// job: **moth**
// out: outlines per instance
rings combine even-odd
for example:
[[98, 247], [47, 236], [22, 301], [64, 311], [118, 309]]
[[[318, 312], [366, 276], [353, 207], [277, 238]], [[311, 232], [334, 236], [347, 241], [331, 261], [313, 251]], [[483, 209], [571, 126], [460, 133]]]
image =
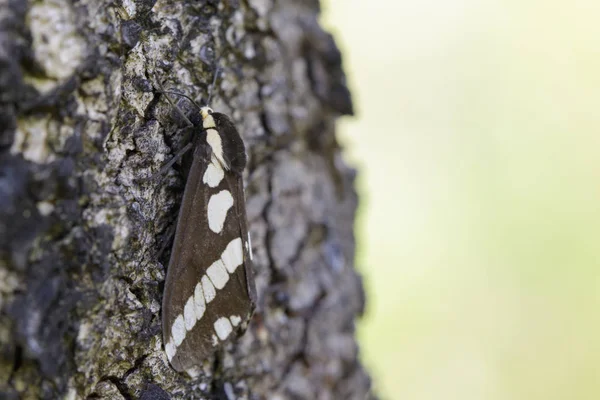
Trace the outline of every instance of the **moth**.
[[252, 265], [252, 250], [246, 215], [242, 176], [247, 160], [244, 143], [233, 122], [225, 114], [214, 112], [208, 105], [200, 108], [198, 118], [192, 118], [192, 140], [182, 160], [184, 170], [189, 166], [166, 278], [162, 306], [163, 343], [168, 360], [174, 369], [179, 372], [185, 371], [194, 376], [203, 363], [221, 345], [236, 334], [242, 333], [254, 311], [256, 300], [256, 293]]

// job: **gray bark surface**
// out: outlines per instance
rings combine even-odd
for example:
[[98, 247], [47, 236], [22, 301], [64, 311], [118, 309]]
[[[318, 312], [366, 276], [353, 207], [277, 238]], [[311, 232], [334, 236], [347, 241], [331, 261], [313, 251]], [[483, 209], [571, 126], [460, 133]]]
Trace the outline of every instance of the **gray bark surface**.
[[[370, 397], [370, 379], [359, 361], [354, 322], [365, 307], [361, 280], [354, 268], [354, 219], [357, 203], [353, 170], [345, 164], [336, 141], [334, 123], [337, 116], [353, 112], [341, 65], [341, 56], [331, 36], [320, 28], [318, 1], [228, 0], [223, 1], [87, 0], [0, 0], [0, 399], [162, 399], [175, 398], [362, 399]], [[246, 333], [217, 351], [196, 380], [177, 373], [167, 363], [161, 336], [161, 302], [170, 244], [168, 232], [176, 220], [184, 183], [177, 165], [160, 181], [150, 179], [182, 146], [185, 123], [158, 91], [157, 80], [167, 89], [184, 93], [199, 101], [206, 98], [217, 64], [223, 69], [214, 91], [212, 107], [232, 117], [246, 143], [249, 162], [245, 177], [248, 218], [254, 251], [254, 263], [259, 305]], [[187, 100], [173, 97], [185, 112], [194, 111]], [[169, 245], [161, 256], [158, 251], [166, 241]]]

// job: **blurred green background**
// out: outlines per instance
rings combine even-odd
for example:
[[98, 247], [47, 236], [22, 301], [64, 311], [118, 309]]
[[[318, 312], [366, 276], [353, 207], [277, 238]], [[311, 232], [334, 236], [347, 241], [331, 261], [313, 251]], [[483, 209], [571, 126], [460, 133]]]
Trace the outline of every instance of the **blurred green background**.
[[400, 0], [394, 1], [324, 0], [322, 22], [335, 36], [341, 48], [358, 115], [340, 120], [338, 125], [348, 160], [360, 170], [359, 188], [362, 200], [357, 229], [359, 237], [358, 263], [366, 279], [369, 306], [360, 327], [362, 359], [371, 370], [378, 393], [388, 399], [600, 399], [600, 203], [600, 0], [543, 1], [489, 0]]

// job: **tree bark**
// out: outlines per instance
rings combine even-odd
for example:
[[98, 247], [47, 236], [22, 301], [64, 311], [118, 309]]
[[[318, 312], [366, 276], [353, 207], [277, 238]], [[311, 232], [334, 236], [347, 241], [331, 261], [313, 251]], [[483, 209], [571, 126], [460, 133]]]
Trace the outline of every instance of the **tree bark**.
[[[344, 163], [335, 135], [335, 117], [353, 112], [341, 65], [341, 56], [333, 40], [318, 24], [318, 1], [228, 0], [223, 1], [85, 0], [0, 1], [0, 397], [11, 399], [158, 399], [177, 398], [362, 399], [370, 397], [370, 379], [359, 362], [354, 323], [365, 306], [361, 280], [354, 268], [355, 172]], [[214, 109], [232, 117], [245, 140], [250, 162], [245, 175], [247, 212], [254, 249], [254, 267], [260, 304], [245, 334], [218, 351], [196, 380], [175, 372], [165, 359], [161, 331], [161, 302], [170, 243], [168, 232], [175, 222], [184, 184], [182, 173], [174, 166], [161, 181], [150, 178], [181, 148], [186, 124], [164, 97], [156, 85], [205, 101], [217, 66], [222, 70], [211, 102]], [[186, 113], [192, 110], [189, 101], [172, 96]]]

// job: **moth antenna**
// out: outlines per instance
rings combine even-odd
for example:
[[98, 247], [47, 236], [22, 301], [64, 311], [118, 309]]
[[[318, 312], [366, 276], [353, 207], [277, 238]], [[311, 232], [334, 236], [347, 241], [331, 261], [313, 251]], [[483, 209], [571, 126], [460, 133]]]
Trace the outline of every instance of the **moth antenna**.
[[215, 72], [215, 73], [213, 77], [213, 80], [209, 89], [209, 94], [207, 102], [207, 105], [210, 105], [214, 89], [216, 82], [218, 76], [220, 71], [220, 67], [218, 65]]
[[177, 95], [183, 97], [187, 99], [195, 106], [200, 110], [201, 108], [192, 98], [184, 94], [176, 92], [170, 91], [159, 91], [159, 93], [168, 94], [172, 94]]
[[164, 90], [164, 89], [161, 84], [159, 79], [155, 79], [157, 84], [158, 85], [160, 89], [159, 93], [164, 94], [167, 100], [170, 104], [183, 118], [188, 124], [191, 127], [195, 126], [194, 125], [178, 106], [171, 100], [167, 93], [170, 93], [179, 95], [187, 98], [199, 108], [196, 103], [187, 96], [179, 93]]

